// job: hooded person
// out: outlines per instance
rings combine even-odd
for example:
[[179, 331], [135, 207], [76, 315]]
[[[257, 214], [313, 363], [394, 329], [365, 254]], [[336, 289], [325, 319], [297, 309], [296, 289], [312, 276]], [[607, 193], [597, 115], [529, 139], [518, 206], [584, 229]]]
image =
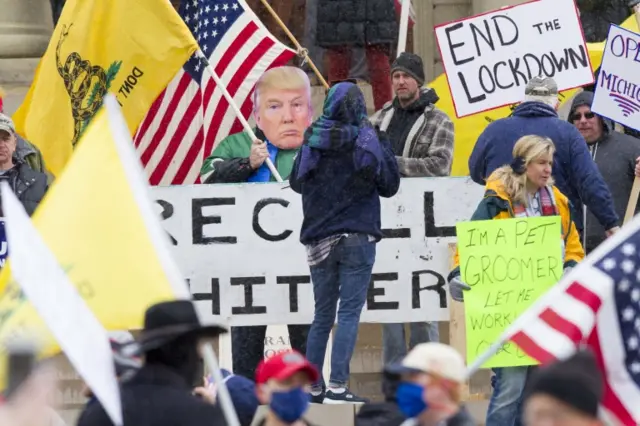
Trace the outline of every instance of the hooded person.
[[349, 366], [357, 338], [360, 315], [366, 299], [376, 252], [376, 243], [382, 239], [380, 197], [393, 197], [399, 189], [400, 179], [397, 164], [386, 135], [376, 131], [367, 118], [364, 96], [357, 85], [344, 82], [331, 87], [325, 102], [322, 116], [312, 124], [305, 134], [305, 141], [295, 161], [290, 180], [291, 188], [302, 196], [303, 221], [299, 240], [306, 246], [315, 302], [314, 317], [308, 339], [306, 356], [318, 371], [322, 371], [328, 339], [337, 317], [338, 321], [335, 331], [331, 359], [331, 376], [326, 390], [322, 378], [313, 384], [311, 391], [315, 402], [336, 403], [364, 403], [366, 399], [358, 397], [348, 390]]
[[[123, 351], [128, 357], [138, 353], [144, 357], [143, 365], [135, 376], [120, 385], [124, 424], [139, 426], [166, 426], [178, 424], [185, 426], [226, 425], [225, 420], [220, 408], [193, 395], [193, 387], [202, 375], [202, 363], [199, 346], [204, 339], [215, 337], [227, 331], [223, 326], [216, 324], [202, 325], [199, 320], [193, 302], [186, 300], [174, 300], [153, 305], [145, 312], [144, 327], [140, 334], [137, 345], [129, 347]], [[78, 426], [105, 426], [113, 424], [101, 404], [97, 403], [86, 406], [78, 421]]]
[[[593, 92], [583, 91], [574, 98], [570, 111], [568, 121], [574, 125], [584, 138], [591, 155], [611, 193], [616, 213], [620, 218], [624, 217], [636, 173], [636, 163], [640, 156], [640, 139], [615, 131], [613, 121], [594, 113], [591, 109], [594, 97]], [[583, 245], [587, 254], [595, 249], [606, 237], [605, 229], [598, 221], [591, 210], [582, 205], [583, 221], [585, 225], [583, 236]]]
[[533, 372], [530, 382], [525, 391], [524, 400], [524, 425], [529, 426], [603, 426], [604, 424], [598, 417], [600, 404], [604, 394], [604, 382], [594, 356], [591, 352], [581, 351], [566, 360], [557, 362], [540, 368]]

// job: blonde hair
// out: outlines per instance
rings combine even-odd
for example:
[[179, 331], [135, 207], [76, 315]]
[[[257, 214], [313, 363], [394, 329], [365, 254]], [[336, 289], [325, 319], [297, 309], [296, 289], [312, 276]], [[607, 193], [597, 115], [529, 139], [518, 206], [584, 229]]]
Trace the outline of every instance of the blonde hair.
[[[534, 161], [545, 155], [552, 156], [555, 151], [555, 147], [551, 139], [535, 135], [528, 135], [520, 138], [516, 143], [513, 149], [513, 158], [519, 157], [524, 160], [524, 166], [526, 167]], [[511, 165], [506, 165], [501, 167], [494, 172], [493, 177], [503, 183], [506, 192], [511, 200], [527, 206], [527, 185], [528, 179], [526, 173], [518, 174], [512, 169]], [[551, 177], [548, 184], [553, 186], [553, 180]]]
[[311, 108], [311, 92], [310, 81], [307, 75], [302, 69], [291, 66], [279, 66], [271, 69], [265, 72], [259, 79], [256, 84], [253, 96], [254, 111], [258, 111], [260, 93], [265, 90], [271, 89], [284, 90], [305, 90], [307, 94], [309, 105]]

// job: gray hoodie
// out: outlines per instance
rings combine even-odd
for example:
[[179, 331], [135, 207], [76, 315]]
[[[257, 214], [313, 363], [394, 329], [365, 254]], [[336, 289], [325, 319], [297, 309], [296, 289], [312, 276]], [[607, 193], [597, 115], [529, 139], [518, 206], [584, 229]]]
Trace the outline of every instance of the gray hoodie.
[[[601, 117], [603, 124], [604, 133], [601, 139], [594, 143], [588, 145], [591, 154], [605, 182], [609, 188], [612, 196], [616, 212], [622, 221], [625, 214], [635, 175], [635, 161], [640, 155], [640, 139], [614, 131], [614, 124], [611, 120]], [[583, 237], [583, 245], [588, 252], [592, 250], [606, 238], [604, 229], [591, 212], [586, 210], [586, 231]], [[570, 117], [578, 107], [584, 105], [591, 106], [594, 96], [592, 92], [584, 91], [577, 95], [573, 101], [570, 113]], [[636, 213], [639, 211], [637, 206]]]

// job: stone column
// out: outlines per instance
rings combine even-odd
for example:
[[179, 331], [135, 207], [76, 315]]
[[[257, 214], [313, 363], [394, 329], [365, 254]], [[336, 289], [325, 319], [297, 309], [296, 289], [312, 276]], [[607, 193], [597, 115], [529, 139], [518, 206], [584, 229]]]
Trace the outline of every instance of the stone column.
[[0, 0], [0, 58], [39, 58], [45, 52], [53, 29], [51, 11], [49, 0]]
[[416, 24], [413, 29], [413, 52], [422, 57], [424, 65], [426, 81], [428, 82], [432, 80], [437, 76], [434, 73], [435, 35], [433, 28], [434, 24], [433, 19], [434, 9], [433, 0], [419, 0], [413, 2], [416, 16]]

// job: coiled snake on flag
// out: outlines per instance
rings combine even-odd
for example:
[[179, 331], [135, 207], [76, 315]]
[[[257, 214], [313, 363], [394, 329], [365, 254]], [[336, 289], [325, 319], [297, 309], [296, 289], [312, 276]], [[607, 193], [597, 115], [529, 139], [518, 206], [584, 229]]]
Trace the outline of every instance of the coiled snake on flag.
[[92, 64], [87, 60], [83, 60], [79, 53], [73, 52], [68, 56], [64, 64], [62, 64], [60, 51], [63, 43], [72, 25], [64, 25], [56, 49], [56, 59], [57, 69], [64, 82], [66, 90], [70, 97], [71, 103], [72, 115], [74, 122], [74, 133], [71, 145], [75, 146], [85, 126], [100, 108], [104, 96], [108, 90], [107, 74], [103, 68]]

